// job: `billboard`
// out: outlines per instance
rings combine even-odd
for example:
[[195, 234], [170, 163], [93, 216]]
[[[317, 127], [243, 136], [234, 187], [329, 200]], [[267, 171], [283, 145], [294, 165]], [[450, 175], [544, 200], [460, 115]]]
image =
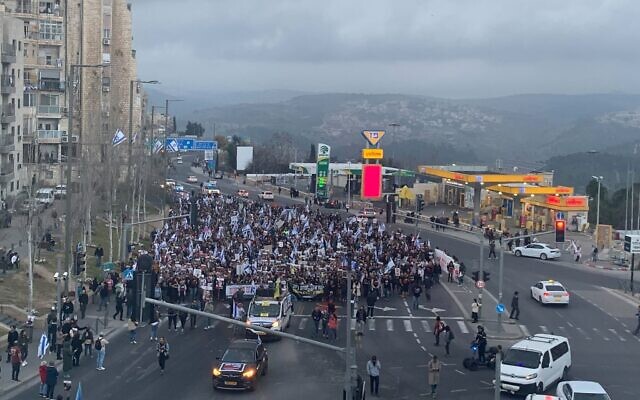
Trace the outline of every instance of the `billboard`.
[[318, 146], [317, 157], [316, 192], [316, 197], [322, 199], [328, 199], [328, 191], [327, 182], [329, 170], [330, 156], [330, 146], [325, 144], [319, 143]]
[[378, 200], [382, 198], [382, 165], [378, 164], [364, 164], [362, 167], [362, 177], [361, 198], [369, 200]]
[[253, 146], [237, 146], [236, 167], [236, 171], [245, 171], [250, 164], [252, 163], [253, 159]]

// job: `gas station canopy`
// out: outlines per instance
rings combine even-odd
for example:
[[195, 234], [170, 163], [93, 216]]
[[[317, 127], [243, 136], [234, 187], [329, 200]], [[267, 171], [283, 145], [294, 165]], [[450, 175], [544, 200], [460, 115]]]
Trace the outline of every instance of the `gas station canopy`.
[[484, 171], [470, 171], [460, 172], [447, 170], [441, 167], [429, 166], [418, 166], [419, 173], [450, 180], [465, 184], [480, 183], [480, 184], [489, 183], [543, 183], [545, 175], [532, 173], [524, 174], [503, 174]]

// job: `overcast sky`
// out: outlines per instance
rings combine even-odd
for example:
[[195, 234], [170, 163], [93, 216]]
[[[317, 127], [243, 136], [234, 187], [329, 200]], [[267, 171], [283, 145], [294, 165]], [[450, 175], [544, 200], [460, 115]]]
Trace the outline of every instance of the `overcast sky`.
[[640, 92], [640, 23], [640, 0], [279, 0], [133, 0], [134, 36], [140, 78], [162, 80], [162, 91], [178, 88], [221, 92], [283, 89], [318, 92], [408, 93], [447, 97], [484, 97], [523, 93], [542, 93]]

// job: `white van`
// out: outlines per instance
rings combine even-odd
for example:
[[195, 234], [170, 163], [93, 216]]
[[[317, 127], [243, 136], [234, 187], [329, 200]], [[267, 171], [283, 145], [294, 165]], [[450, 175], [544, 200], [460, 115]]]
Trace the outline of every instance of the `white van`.
[[555, 382], [561, 380], [565, 380], [572, 363], [570, 346], [567, 338], [548, 334], [536, 334], [513, 345], [506, 353], [501, 363], [501, 390], [515, 394], [541, 393]]
[[54, 190], [53, 188], [44, 188], [43, 189], [39, 189], [36, 193], [35, 198], [38, 203], [43, 204], [47, 207], [53, 204], [55, 199]]

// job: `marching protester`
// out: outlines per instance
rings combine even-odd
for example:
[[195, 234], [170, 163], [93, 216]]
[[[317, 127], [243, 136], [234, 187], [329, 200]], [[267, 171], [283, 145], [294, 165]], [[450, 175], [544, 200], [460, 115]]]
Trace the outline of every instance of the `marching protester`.
[[169, 358], [169, 345], [164, 337], [160, 337], [157, 344], [157, 352], [159, 367], [160, 365], [161, 374], [165, 374], [164, 373], [166, 362]]

